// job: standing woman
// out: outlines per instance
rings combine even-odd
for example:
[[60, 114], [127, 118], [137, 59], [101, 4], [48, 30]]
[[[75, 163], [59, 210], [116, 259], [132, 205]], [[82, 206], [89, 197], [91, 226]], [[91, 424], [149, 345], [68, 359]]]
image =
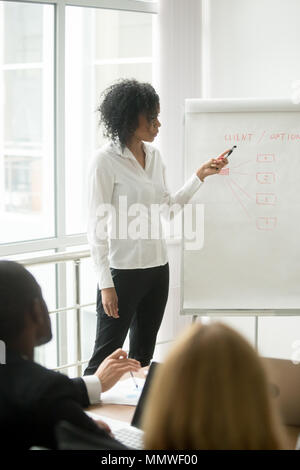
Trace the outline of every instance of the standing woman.
[[[221, 155], [222, 159], [211, 159], [200, 167], [178, 192], [171, 196], [166, 186], [165, 167], [158, 150], [148, 143], [153, 142], [159, 131], [160, 123], [158, 117], [160, 110], [159, 97], [151, 84], [125, 79], [114, 84], [104, 91], [99, 108], [101, 122], [110, 141], [97, 152], [91, 164], [89, 172], [89, 196], [88, 239], [90, 244], [92, 258], [96, 269], [98, 285], [97, 294], [97, 324], [94, 351], [84, 374], [89, 375], [93, 374], [103, 360], [116, 349], [122, 347], [129, 329], [130, 335], [129, 356], [139, 361], [142, 367], [148, 365], [153, 355], [157, 335], [163, 316], [168, 297], [169, 281], [169, 269], [166, 245], [162, 236], [151, 236], [152, 230], [145, 232], [145, 222], [149, 222], [149, 214], [153, 205], [169, 205], [178, 204], [182, 206], [188, 202], [203, 183], [205, 177], [219, 172], [229, 162], [224, 157], [228, 151]], [[134, 217], [140, 213], [140, 224], [136, 225]], [[143, 233], [138, 233], [138, 227], [142, 228]]]

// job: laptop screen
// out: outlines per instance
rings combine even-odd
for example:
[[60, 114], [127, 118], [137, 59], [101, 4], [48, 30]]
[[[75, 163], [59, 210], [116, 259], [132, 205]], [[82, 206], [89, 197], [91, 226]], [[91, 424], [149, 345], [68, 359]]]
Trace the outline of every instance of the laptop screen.
[[142, 416], [149, 390], [156, 370], [158, 369], [159, 363], [155, 362], [152, 362], [149, 368], [142, 391], [133, 416], [131, 423], [131, 425], [137, 428], [141, 429], [142, 420]]

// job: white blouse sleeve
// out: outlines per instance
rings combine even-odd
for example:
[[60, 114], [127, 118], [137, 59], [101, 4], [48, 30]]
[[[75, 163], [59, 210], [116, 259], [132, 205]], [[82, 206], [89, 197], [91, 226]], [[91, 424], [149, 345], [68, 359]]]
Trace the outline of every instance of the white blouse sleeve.
[[109, 212], [105, 208], [110, 206], [111, 202], [114, 185], [114, 175], [112, 169], [106, 159], [101, 159], [92, 165], [89, 172], [88, 185], [89, 183], [88, 212], [88, 239], [90, 246], [92, 259], [97, 275], [98, 285], [99, 289], [114, 287], [109, 265], [109, 255], [108, 232], [107, 227]]
[[164, 193], [163, 195], [162, 204], [166, 206], [166, 207], [162, 214], [165, 218], [169, 220], [173, 218], [180, 210], [184, 205], [188, 203], [193, 196], [204, 183], [200, 179], [195, 172], [189, 179], [188, 179], [182, 187], [173, 194], [169, 190], [166, 177], [166, 167], [161, 159], [163, 178]]

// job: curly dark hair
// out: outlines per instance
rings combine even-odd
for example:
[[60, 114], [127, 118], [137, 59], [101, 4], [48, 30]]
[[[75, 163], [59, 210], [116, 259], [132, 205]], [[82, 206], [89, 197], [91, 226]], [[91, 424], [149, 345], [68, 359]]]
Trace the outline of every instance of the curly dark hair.
[[138, 126], [138, 118], [139, 114], [144, 114], [149, 122], [157, 116], [159, 107], [159, 97], [152, 85], [148, 83], [141, 83], [134, 79], [121, 79], [107, 88], [101, 95], [101, 99], [100, 104], [97, 110], [100, 114], [100, 120], [99, 124], [103, 126], [104, 130], [104, 136], [108, 137], [114, 141], [118, 139], [122, 145], [125, 145], [134, 133]]

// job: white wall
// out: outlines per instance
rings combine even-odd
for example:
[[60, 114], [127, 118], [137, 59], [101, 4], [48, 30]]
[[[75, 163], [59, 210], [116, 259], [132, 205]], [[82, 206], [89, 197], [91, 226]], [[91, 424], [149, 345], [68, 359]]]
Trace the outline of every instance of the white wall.
[[[208, 98], [227, 97], [291, 97], [293, 81], [300, 79], [300, 0], [193, 0], [161, 0], [158, 21], [160, 53], [159, 62], [160, 68], [161, 126], [159, 145], [167, 165], [169, 185], [174, 191], [183, 184], [183, 133], [184, 99], [202, 97]], [[261, 353], [276, 357], [291, 357], [300, 339], [300, 318], [276, 318], [272, 317], [259, 319], [259, 349]], [[174, 337], [188, 320], [179, 318], [179, 259], [179, 247], [172, 246], [170, 254], [172, 277], [169, 300], [163, 327], [160, 333], [161, 339], [167, 338], [172, 330]], [[254, 343], [254, 318], [232, 318], [225, 320], [242, 333]]]
[[300, 10], [300, 0], [210, 0], [208, 4], [211, 27], [209, 36], [207, 40], [210, 52], [210, 97], [288, 97], [291, 93], [291, 85], [292, 81], [300, 78], [300, 30], [299, 26]]

